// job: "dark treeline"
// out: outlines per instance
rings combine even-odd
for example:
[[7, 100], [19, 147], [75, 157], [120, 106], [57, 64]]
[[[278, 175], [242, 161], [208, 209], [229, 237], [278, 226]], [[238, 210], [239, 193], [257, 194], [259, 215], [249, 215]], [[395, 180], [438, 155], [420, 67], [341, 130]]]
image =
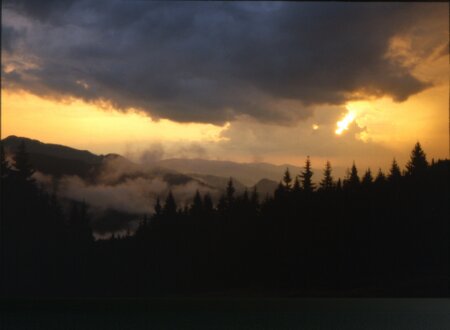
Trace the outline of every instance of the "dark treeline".
[[418, 142], [404, 171], [393, 160], [389, 173], [367, 171], [361, 175], [354, 163], [344, 180], [333, 180], [331, 163], [326, 163], [321, 182], [316, 186], [312, 180], [311, 162], [307, 158], [303, 173], [285, 173], [273, 197], [259, 196], [256, 190], [237, 195], [231, 178], [225, 193], [215, 206], [209, 195], [195, 194], [191, 205], [179, 209], [171, 193], [156, 203], [153, 215], [145, 217], [135, 234], [95, 241], [89, 226], [89, 214], [85, 202], [74, 202], [65, 213], [56, 196], [40, 190], [32, 178], [33, 171], [23, 144], [16, 151], [13, 164], [7, 163], [2, 150], [1, 165], [1, 292], [4, 297], [46, 296], [141, 296], [207, 294], [260, 294], [348, 296], [352, 295], [375, 296], [449, 296], [449, 169], [450, 163], [447, 159], [429, 163]]

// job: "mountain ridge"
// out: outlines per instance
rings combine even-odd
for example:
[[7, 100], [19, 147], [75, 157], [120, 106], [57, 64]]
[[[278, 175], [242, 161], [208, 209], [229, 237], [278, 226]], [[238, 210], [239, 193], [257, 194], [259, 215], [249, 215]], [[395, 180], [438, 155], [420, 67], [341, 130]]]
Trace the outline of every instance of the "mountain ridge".
[[[35, 139], [11, 135], [1, 140], [7, 153], [13, 153], [21, 141], [25, 142], [31, 160], [42, 173], [60, 176], [65, 174], [78, 175], [84, 178], [92, 178], [100, 169], [105, 160], [124, 163], [131, 168], [143, 168], [142, 166], [119, 154], [113, 153], [99, 155], [86, 150], [82, 150], [60, 144], [46, 143]], [[170, 158], [154, 162], [151, 168], [152, 172], [158, 169], [164, 172], [173, 172], [193, 177], [203, 177], [207, 176], [225, 179], [233, 178], [239, 189], [252, 188], [263, 179], [279, 182], [286, 168], [293, 173], [299, 173], [302, 168], [289, 164], [277, 165], [263, 162], [253, 163], [242, 163], [226, 160], [212, 160], [197, 158]]]

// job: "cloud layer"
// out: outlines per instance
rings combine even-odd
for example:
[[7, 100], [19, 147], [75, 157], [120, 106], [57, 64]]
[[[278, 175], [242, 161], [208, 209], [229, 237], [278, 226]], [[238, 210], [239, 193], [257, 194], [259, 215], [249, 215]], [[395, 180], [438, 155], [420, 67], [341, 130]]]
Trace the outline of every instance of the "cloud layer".
[[138, 108], [155, 118], [165, 118], [181, 122], [199, 122], [222, 123], [245, 114], [260, 121], [285, 124], [309, 117], [315, 106], [323, 104], [340, 105], [355, 97], [355, 93], [366, 96], [388, 95], [400, 102], [430, 86], [429, 82], [420, 80], [410, 73], [413, 68], [387, 55], [393, 37], [410, 33], [418, 26], [425, 30], [437, 20], [447, 20], [444, 4], [266, 3], [171, 2], [81, 1], [22, 1], [3, 1], [2, 40], [2, 75], [6, 88], [17, 88], [52, 97], [75, 97], [94, 102], [109, 103], [120, 109]]

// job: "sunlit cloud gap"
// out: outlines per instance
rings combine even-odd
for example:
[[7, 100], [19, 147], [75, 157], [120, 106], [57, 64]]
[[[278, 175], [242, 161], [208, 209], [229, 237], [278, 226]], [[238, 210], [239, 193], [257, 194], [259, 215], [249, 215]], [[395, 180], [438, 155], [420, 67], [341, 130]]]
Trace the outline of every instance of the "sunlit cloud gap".
[[351, 111], [349, 111], [342, 120], [337, 122], [337, 127], [338, 127], [335, 131], [335, 132], [337, 135], [341, 135], [344, 131], [348, 130], [350, 124], [354, 121], [356, 116], [355, 112]]

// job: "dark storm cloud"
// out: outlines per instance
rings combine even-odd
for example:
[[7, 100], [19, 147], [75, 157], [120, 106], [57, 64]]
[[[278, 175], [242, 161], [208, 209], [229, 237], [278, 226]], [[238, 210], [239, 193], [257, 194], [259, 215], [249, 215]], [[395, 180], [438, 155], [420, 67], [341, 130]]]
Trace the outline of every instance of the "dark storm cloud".
[[53, 18], [60, 14], [64, 11], [68, 9], [76, 0], [41, 0], [37, 1], [29, 0], [3, 0], [2, 3], [5, 8], [13, 8], [17, 11], [25, 14], [37, 19], [42, 20], [48, 20]]
[[[155, 118], [167, 118], [178, 121], [208, 122], [219, 123], [233, 119], [238, 115], [248, 115], [261, 121], [286, 122], [308, 117], [313, 106], [319, 104], [342, 104], [350, 98], [351, 93], [358, 91], [371, 95], [389, 95], [400, 102], [428, 87], [429, 83], [419, 80], [411, 74], [410, 69], [385, 57], [390, 38], [399, 33], [405, 33], [421, 23], [426, 30], [430, 18], [439, 19], [444, 4], [420, 4], [278, 3], [159, 2], [95, 1], [8, 1], [4, 6], [6, 18], [18, 12], [26, 16], [30, 26], [23, 35], [11, 34], [2, 50], [30, 55], [37, 65], [33, 67], [21, 66], [4, 76], [7, 87], [25, 89], [35, 93], [74, 96], [89, 101], [108, 101], [120, 109], [141, 108]], [[14, 19], [5, 19], [3, 29], [12, 29], [15, 24]], [[21, 47], [14, 48], [13, 37], [22, 39]]]

